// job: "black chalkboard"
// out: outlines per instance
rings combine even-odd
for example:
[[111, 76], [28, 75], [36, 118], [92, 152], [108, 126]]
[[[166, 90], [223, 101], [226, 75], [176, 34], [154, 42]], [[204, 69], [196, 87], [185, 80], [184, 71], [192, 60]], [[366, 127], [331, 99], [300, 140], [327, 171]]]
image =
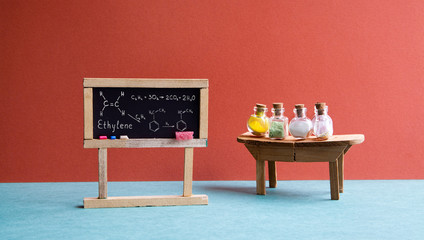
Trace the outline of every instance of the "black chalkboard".
[[93, 88], [93, 138], [97, 139], [101, 136], [115, 136], [126, 135], [130, 138], [175, 138], [175, 132], [180, 131], [194, 131], [193, 138], [199, 138], [200, 102], [200, 88]]

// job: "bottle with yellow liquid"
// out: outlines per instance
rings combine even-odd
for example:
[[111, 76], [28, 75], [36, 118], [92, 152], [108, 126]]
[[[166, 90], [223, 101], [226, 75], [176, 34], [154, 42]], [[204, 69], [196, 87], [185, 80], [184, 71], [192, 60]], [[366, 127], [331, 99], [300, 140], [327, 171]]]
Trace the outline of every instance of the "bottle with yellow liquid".
[[253, 135], [262, 137], [265, 136], [269, 128], [269, 120], [267, 116], [266, 115], [267, 110], [266, 105], [262, 104], [257, 104], [254, 108], [254, 114], [251, 115], [247, 123], [247, 127], [248, 129]]

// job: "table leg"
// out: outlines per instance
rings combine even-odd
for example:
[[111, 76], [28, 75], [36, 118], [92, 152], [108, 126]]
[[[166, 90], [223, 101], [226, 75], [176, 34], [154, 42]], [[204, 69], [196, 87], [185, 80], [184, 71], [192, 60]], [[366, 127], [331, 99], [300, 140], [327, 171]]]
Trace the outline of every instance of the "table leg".
[[99, 179], [98, 184], [99, 190], [99, 194], [98, 198], [101, 199], [106, 199], [107, 197], [107, 148], [99, 148], [98, 151], [98, 177]]
[[338, 169], [339, 185], [339, 192], [342, 193], [343, 193], [344, 174], [344, 153], [342, 153], [338, 159]]
[[257, 194], [260, 195], [266, 195], [265, 182], [265, 161], [258, 161], [257, 159], [256, 164], [256, 186]]
[[339, 200], [339, 185], [338, 166], [338, 162], [337, 160], [333, 162], [329, 162], [330, 183], [331, 195], [331, 200]]
[[269, 183], [269, 187], [272, 188], [276, 188], [277, 186], [277, 175], [276, 162], [274, 161], [268, 161], [268, 167]]

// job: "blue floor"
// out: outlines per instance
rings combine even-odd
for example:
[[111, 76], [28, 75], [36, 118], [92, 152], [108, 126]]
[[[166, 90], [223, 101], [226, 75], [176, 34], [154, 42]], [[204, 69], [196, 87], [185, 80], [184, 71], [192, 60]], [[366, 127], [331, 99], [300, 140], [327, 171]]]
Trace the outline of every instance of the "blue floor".
[[[276, 189], [267, 189], [267, 196], [256, 196], [255, 181], [210, 181], [193, 183], [193, 194], [208, 194], [210, 205], [196, 206], [148, 207], [132, 208], [82, 209], [83, 198], [97, 196], [97, 183], [0, 183], [0, 239], [232, 239], [404, 239], [424, 239], [424, 180], [379, 180], [367, 181], [351, 180], [345, 182], [344, 191], [339, 201], [330, 201], [329, 181], [279, 181]], [[178, 195], [182, 193], [182, 182], [109, 182], [109, 196], [154, 195]]]

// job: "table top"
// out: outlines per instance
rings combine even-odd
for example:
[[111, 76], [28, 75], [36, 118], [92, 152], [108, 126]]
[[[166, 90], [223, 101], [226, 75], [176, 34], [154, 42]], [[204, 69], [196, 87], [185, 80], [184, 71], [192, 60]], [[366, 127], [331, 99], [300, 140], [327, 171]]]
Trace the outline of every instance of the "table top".
[[285, 145], [308, 146], [313, 146], [336, 145], [353, 145], [362, 143], [365, 139], [364, 135], [362, 134], [335, 135], [331, 136], [328, 140], [320, 140], [313, 136], [306, 139], [295, 139], [294, 137], [290, 136], [283, 140], [276, 140], [270, 139], [266, 137], [258, 137], [254, 135], [249, 132], [246, 132], [237, 137], [237, 141], [241, 143], [259, 145], [263, 144], [278, 145]]

